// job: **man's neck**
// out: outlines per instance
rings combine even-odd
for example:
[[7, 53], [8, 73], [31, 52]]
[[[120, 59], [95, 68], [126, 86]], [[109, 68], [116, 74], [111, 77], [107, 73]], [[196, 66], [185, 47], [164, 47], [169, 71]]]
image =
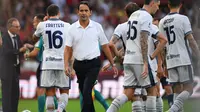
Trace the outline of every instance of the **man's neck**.
[[144, 9], [150, 14], [152, 13], [150, 13], [151, 11], [149, 5], [144, 5], [143, 8]]
[[179, 13], [179, 10], [181, 9], [177, 8], [171, 8], [170, 11], [170, 13]]
[[79, 20], [80, 25], [84, 28], [86, 28], [89, 24], [89, 20], [83, 21]]
[[57, 16], [50, 16], [49, 19], [59, 19], [59, 17]]

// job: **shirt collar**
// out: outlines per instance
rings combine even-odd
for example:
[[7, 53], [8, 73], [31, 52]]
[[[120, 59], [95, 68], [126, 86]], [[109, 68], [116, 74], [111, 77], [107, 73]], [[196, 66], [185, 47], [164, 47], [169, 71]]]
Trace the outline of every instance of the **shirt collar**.
[[59, 20], [59, 18], [50, 18], [47, 20], [55, 21]]
[[13, 35], [8, 29], [8, 33], [11, 38], [15, 37], [17, 35]]
[[[77, 29], [78, 28], [82, 28], [82, 26], [80, 24], [79, 19], [76, 24]], [[93, 25], [93, 24], [92, 20], [89, 20], [89, 25], [86, 27], [92, 27]]]
[[172, 13], [168, 13], [168, 15], [178, 14], [178, 12], [170, 12]]

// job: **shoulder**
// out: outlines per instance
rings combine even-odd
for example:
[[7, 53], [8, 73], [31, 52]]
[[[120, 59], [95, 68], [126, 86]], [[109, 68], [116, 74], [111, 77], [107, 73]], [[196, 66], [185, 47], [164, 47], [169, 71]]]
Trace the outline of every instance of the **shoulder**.
[[92, 20], [89, 21], [93, 24], [92, 25], [96, 26], [94, 27], [99, 27], [99, 28], [103, 26], [99, 23]]

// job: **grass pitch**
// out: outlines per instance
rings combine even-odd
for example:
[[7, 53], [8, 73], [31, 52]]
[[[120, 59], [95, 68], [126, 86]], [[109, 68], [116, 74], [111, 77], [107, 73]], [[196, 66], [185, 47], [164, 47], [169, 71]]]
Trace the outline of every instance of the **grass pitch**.
[[[23, 110], [27, 110], [25, 109], [32, 111], [30, 112], [35, 112], [39, 111], [37, 109], [37, 100], [20, 100], [19, 103], [18, 112], [22, 112]], [[185, 103], [184, 108], [184, 112], [200, 112], [200, 99], [192, 99], [194, 100], [190, 100], [186, 102]], [[80, 105], [79, 100], [69, 100], [69, 102], [67, 108], [66, 107], [67, 112], [80, 112]], [[123, 105], [119, 111], [120, 112], [131, 112], [131, 103], [129, 102], [124, 105]], [[95, 100], [94, 103], [96, 112], [105, 112], [104, 108], [98, 103], [99, 102]], [[166, 100], [164, 100], [164, 112], [168, 109], [168, 105]], [[110, 104], [112, 100], [108, 100], [109, 104]]]

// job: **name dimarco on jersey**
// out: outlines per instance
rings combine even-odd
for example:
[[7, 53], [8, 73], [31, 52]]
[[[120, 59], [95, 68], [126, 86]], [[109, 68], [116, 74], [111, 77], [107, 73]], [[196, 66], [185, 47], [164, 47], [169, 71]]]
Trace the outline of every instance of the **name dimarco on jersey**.
[[60, 58], [50, 57], [46, 57], [46, 61], [62, 61], [64, 59]]
[[169, 18], [171, 19], [166, 19], [163, 24], [165, 25], [174, 21], [174, 18]]
[[62, 23], [48, 23], [47, 22], [46, 27], [50, 27], [57, 28], [64, 27], [64, 24]]

